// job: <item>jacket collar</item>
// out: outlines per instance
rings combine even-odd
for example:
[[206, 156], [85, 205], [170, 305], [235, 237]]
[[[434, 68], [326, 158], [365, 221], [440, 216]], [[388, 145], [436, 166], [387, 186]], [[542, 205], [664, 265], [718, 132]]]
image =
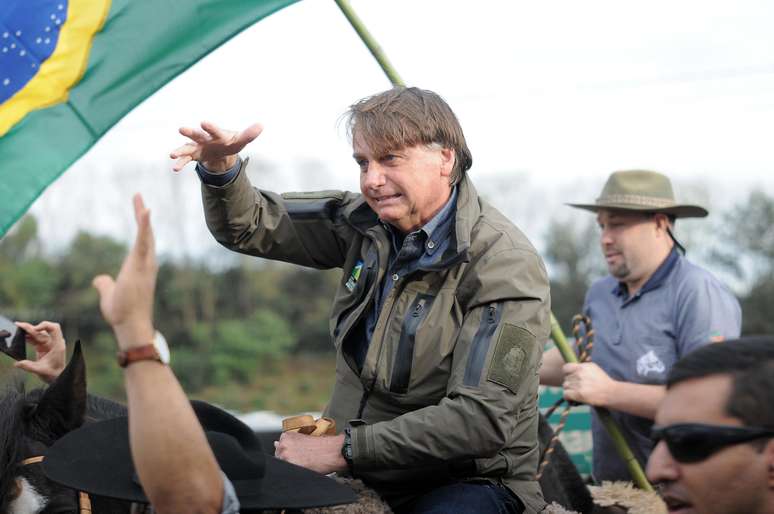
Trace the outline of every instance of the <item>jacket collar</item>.
[[[477, 191], [466, 173], [457, 185], [458, 192], [454, 226], [454, 230], [449, 247], [437, 264], [433, 268], [445, 268], [457, 262], [469, 260], [468, 251], [470, 247], [472, 229], [481, 214], [481, 210]], [[345, 209], [344, 215], [351, 225], [362, 234], [375, 226], [379, 226], [380, 230], [386, 231], [380, 224], [376, 214], [361, 195]]]

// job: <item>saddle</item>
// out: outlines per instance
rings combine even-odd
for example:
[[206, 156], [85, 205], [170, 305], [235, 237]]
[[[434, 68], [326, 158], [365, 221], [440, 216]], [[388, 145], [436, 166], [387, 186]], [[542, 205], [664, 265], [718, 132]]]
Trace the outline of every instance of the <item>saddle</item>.
[[297, 432], [305, 435], [318, 436], [327, 436], [336, 435], [336, 425], [335, 420], [326, 417], [322, 417], [316, 420], [312, 415], [300, 415], [283, 419], [282, 424], [282, 432]]

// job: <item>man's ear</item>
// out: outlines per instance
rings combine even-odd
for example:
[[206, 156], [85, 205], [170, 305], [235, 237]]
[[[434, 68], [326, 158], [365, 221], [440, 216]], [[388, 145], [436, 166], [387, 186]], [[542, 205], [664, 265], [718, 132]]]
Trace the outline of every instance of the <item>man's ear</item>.
[[450, 177], [454, 168], [456, 161], [456, 154], [453, 148], [443, 148], [440, 150], [441, 162], [441, 176], [446, 177]]
[[658, 228], [666, 233], [666, 229], [671, 228], [671, 224], [669, 218], [666, 214], [661, 213], [657, 213], [653, 216], [656, 221]]

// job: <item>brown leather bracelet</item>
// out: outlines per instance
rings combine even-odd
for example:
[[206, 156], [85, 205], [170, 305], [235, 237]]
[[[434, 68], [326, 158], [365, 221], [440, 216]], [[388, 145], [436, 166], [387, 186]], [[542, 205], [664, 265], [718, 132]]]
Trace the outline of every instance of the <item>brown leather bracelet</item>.
[[151, 360], [163, 363], [161, 356], [153, 344], [149, 344], [119, 352], [118, 351], [117, 356], [118, 363], [120, 367], [125, 368], [132, 363], [144, 360]]

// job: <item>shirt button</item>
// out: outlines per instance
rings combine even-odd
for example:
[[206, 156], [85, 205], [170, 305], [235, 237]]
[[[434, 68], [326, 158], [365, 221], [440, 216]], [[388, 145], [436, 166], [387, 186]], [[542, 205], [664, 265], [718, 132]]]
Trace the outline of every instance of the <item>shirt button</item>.
[[435, 246], [435, 242], [431, 240], [427, 243], [427, 247], [430, 249], [433, 249]]
[[400, 277], [399, 276], [397, 273], [395, 274], [393, 274], [392, 277], [393, 281], [398, 281]]

